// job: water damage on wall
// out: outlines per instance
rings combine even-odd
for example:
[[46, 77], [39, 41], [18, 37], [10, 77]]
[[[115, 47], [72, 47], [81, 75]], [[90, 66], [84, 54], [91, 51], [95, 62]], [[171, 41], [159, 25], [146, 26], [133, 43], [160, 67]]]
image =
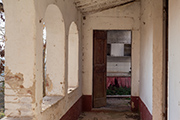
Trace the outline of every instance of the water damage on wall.
[[10, 69], [6, 66], [5, 77], [5, 83], [9, 85], [11, 88], [12, 89], [19, 94], [29, 95], [33, 96], [35, 95], [35, 91], [34, 87], [35, 89], [35, 85], [34, 83], [31, 87], [27, 88], [26, 88], [23, 86], [24, 78], [22, 73], [17, 73], [13, 74]]
[[46, 77], [46, 87], [49, 92], [53, 89], [53, 85], [51, 80], [49, 76], [49, 74], [47, 74]]

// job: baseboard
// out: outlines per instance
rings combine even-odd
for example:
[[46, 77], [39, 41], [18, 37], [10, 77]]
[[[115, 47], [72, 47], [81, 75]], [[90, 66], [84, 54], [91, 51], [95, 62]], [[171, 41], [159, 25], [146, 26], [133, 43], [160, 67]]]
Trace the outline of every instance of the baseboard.
[[[92, 95], [83, 95], [82, 98], [82, 111], [87, 111], [85, 112], [92, 111]], [[139, 96], [131, 96], [131, 110], [134, 112], [138, 112], [139, 110]]]
[[140, 116], [141, 120], [152, 120], [152, 116], [148, 109], [142, 100], [139, 98], [139, 106]]
[[131, 111], [134, 112], [138, 112], [139, 110], [139, 96], [131, 96]]
[[79, 116], [82, 112], [82, 98], [81, 96], [78, 100], [66, 113], [60, 120], [77, 120]]
[[[60, 120], [77, 120], [80, 114], [84, 111], [92, 111], [92, 95], [83, 95], [83, 96], [79, 98], [79, 99], [66, 113]], [[151, 114], [144, 103], [143, 102], [138, 96], [131, 96], [131, 108], [132, 106], [131, 110], [134, 112], [138, 112], [139, 110], [140, 114], [141, 120], [152, 120], [152, 116]]]
[[92, 109], [92, 95], [83, 95], [82, 98], [82, 110], [88, 112], [86, 111], [91, 111]]

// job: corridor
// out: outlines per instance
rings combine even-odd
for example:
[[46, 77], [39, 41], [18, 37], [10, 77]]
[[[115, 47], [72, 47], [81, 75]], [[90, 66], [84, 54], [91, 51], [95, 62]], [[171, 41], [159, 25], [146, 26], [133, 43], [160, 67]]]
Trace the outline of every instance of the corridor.
[[107, 103], [105, 107], [97, 108], [92, 108], [94, 109], [90, 112], [84, 112], [80, 114], [82, 115], [80, 115], [78, 120], [140, 120], [140, 117], [138, 113], [133, 113], [131, 112], [130, 101], [128, 98], [107, 98], [106, 101]]
[[[0, 0], [4, 7], [5, 21], [5, 34], [3, 38], [5, 42], [5, 58], [3, 90], [4, 90], [4, 120], [13, 119], [50, 120], [145, 120], [180, 120], [180, 97], [179, 93], [180, 89], [179, 73], [180, 69], [180, 63], [179, 46], [180, 16], [177, 11], [179, 10], [180, 4], [177, 0], [159, 0], [161, 1], [153, 0], [33, 0], [29, 1], [17, 0]], [[114, 85], [130, 88], [126, 97], [123, 102], [118, 99], [117, 105], [113, 106], [110, 101], [106, 101], [109, 95], [107, 89], [110, 85]], [[107, 76], [112, 77], [121, 78], [123, 79], [110, 81], [106, 84]], [[127, 31], [128, 37], [122, 37], [125, 33], [116, 36], [116, 31]], [[116, 90], [121, 93], [120, 89]], [[113, 30], [114, 34], [110, 34]], [[126, 68], [125, 72], [122, 68]], [[140, 113], [132, 113], [131, 111]]]

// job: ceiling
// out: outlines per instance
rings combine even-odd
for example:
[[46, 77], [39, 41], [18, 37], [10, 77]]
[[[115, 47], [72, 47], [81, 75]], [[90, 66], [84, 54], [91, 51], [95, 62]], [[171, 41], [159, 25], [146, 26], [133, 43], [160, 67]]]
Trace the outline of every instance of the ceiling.
[[109, 9], [124, 5], [135, 1], [136, 0], [75, 0], [75, 4], [78, 10], [80, 10], [83, 15], [90, 14], [103, 11]]

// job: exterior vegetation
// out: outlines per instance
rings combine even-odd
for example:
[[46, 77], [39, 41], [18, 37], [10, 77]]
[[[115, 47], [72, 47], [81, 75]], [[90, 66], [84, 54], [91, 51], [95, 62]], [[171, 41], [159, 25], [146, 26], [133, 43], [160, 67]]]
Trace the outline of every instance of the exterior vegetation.
[[131, 88], [121, 87], [111, 86], [107, 89], [106, 94], [109, 95], [131, 95]]
[[4, 13], [3, 4], [1, 0], [0, 1], [0, 118], [4, 117], [4, 76], [5, 60], [5, 17]]

